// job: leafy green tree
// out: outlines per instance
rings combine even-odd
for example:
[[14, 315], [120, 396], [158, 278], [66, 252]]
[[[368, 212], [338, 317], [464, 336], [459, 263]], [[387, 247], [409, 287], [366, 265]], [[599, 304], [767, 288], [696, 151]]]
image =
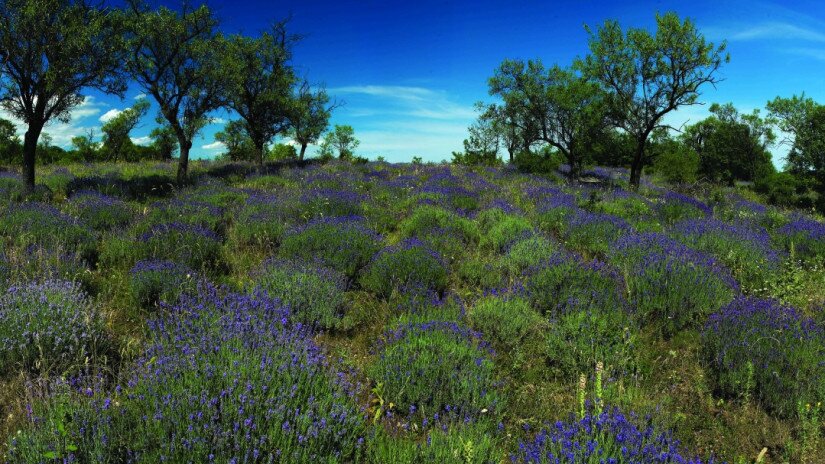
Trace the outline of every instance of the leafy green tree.
[[95, 137], [94, 129], [90, 129], [85, 135], [76, 136], [71, 139], [71, 143], [74, 151], [79, 159], [88, 162], [94, 161], [98, 159], [98, 155], [100, 148], [100, 143], [94, 141]]
[[499, 160], [498, 155], [501, 138], [500, 133], [495, 124], [495, 114], [482, 104], [478, 103], [476, 107], [481, 113], [477, 119], [468, 129], [469, 137], [463, 141], [464, 148], [464, 152], [453, 152], [453, 164], [466, 165], [493, 165], [497, 164]]
[[790, 134], [790, 139], [783, 141], [791, 144], [791, 149], [787, 157], [787, 169], [793, 173], [812, 177], [819, 185], [820, 193], [825, 185], [825, 106], [818, 103], [803, 94], [799, 96], [794, 95], [790, 98], [776, 98], [767, 104], [770, 120], [777, 125], [784, 132]]
[[774, 171], [769, 148], [774, 143], [775, 135], [770, 126], [759, 114], [759, 110], [755, 110], [750, 114], [740, 114], [731, 103], [723, 105], [713, 104], [710, 108], [712, 115], [704, 120], [686, 128], [681, 139], [699, 156], [699, 174], [708, 179], [718, 182], [732, 183], [737, 180], [746, 181], [754, 181]]
[[676, 108], [698, 104], [699, 90], [705, 84], [714, 85], [720, 81], [716, 71], [730, 59], [725, 53], [726, 43], [717, 46], [706, 40], [690, 19], [681, 20], [675, 12], [656, 16], [657, 29], [654, 35], [645, 29], [629, 28], [624, 32], [617, 21], [609, 20], [594, 31], [588, 28], [590, 54], [576, 62], [575, 66], [607, 92], [607, 105], [612, 123], [631, 135], [635, 142], [635, 151], [631, 164], [630, 184], [638, 188], [643, 167], [652, 161], [652, 154], [646, 150], [648, 138], [655, 129], [666, 126], [662, 118]]
[[290, 125], [290, 113], [293, 108], [292, 89], [296, 81], [290, 62], [292, 55], [292, 46], [298, 40], [297, 36], [288, 34], [286, 30], [286, 20], [275, 24], [271, 30], [256, 38], [237, 35], [230, 36], [226, 41], [220, 64], [226, 71], [225, 97], [228, 104], [245, 122], [244, 127], [254, 146], [258, 164], [263, 165], [267, 145], [278, 135], [285, 133]]
[[323, 87], [313, 91], [308, 82], [304, 80], [298, 88], [290, 115], [290, 133], [292, 137], [300, 146], [299, 159], [303, 161], [308, 144], [315, 144], [328, 126], [331, 113], [340, 103], [336, 102], [330, 103], [330, 98]]
[[171, 160], [178, 149], [178, 139], [173, 129], [168, 124], [164, 124], [162, 119], [158, 122], [162, 124], [155, 128], [150, 132], [149, 136], [152, 140], [151, 148], [154, 152], [155, 157], [160, 160]]
[[536, 132], [536, 139], [547, 144], [560, 153], [570, 165], [572, 176], [578, 176], [595, 140], [599, 139], [607, 126], [603, 94], [598, 85], [578, 75], [572, 70], [555, 65], [548, 69], [538, 60], [523, 61], [517, 60], [505, 60], [489, 81], [490, 95], [500, 95], [509, 111], [523, 116], [512, 120], [515, 125], [521, 120], [523, 133]]
[[12, 122], [5, 119], [0, 118], [0, 163], [7, 164], [14, 164], [19, 162], [18, 157], [22, 148], [20, 143], [20, 139], [16, 132], [16, 127]]
[[177, 181], [182, 184], [187, 180], [189, 156], [194, 137], [208, 121], [208, 114], [224, 105], [224, 70], [221, 65], [221, 41], [217, 39], [216, 30], [218, 22], [206, 5], [195, 8], [184, 2], [180, 12], [163, 7], [153, 11], [140, 0], [130, 0], [129, 34], [131, 55], [127, 61], [127, 67], [132, 76], [148, 95], [152, 96], [159, 105], [161, 114], [177, 137], [180, 152], [177, 176]]
[[149, 110], [150, 104], [148, 100], [144, 99], [139, 99], [132, 107], [122, 111], [111, 119], [104, 123], [101, 129], [104, 134], [102, 140], [106, 158], [115, 161], [119, 159], [131, 160], [134, 145], [129, 135]]
[[232, 161], [251, 161], [257, 159], [257, 150], [245, 127], [246, 122], [238, 120], [228, 121], [222, 131], [217, 132], [214, 137], [218, 141], [223, 143], [226, 147], [226, 151], [225, 156]]
[[81, 93], [84, 89], [96, 89], [106, 93], [122, 95], [126, 88], [126, 80], [121, 70], [125, 50], [122, 29], [122, 16], [115, 10], [104, 9], [89, 5], [83, 0], [0, 0], [0, 105], [27, 125], [23, 146], [24, 179], [27, 190], [33, 189], [35, 182], [35, 162], [38, 140], [46, 123], [53, 120], [69, 122], [70, 110], [83, 102], [85, 98]]
[[321, 148], [322, 156], [323, 157], [324, 150], [325, 145], [329, 151], [337, 151], [339, 159], [351, 159], [354, 154], [354, 150], [360, 145], [360, 141], [355, 137], [354, 130], [351, 125], [335, 125], [333, 130], [327, 133]]
[[529, 151], [532, 147], [539, 139], [539, 132], [534, 120], [525, 114], [519, 113], [514, 105], [511, 106], [491, 104], [486, 106], [483, 116], [491, 120], [493, 126], [493, 130], [498, 134], [501, 146], [507, 151], [509, 160], [512, 164], [516, 155], [520, 152]]
[[298, 152], [294, 146], [292, 145], [282, 143], [278, 143], [273, 145], [269, 151], [268, 158], [274, 161], [292, 160], [298, 158]]

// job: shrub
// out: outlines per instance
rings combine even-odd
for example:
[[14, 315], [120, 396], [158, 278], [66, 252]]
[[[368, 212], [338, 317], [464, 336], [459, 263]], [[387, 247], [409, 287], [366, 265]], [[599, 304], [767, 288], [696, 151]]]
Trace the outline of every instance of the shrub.
[[551, 318], [571, 312], [595, 310], [607, 305], [614, 309], [624, 305], [619, 288], [617, 277], [604, 263], [597, 261], [586, 263], [574, 256], [563, 253], [556, 253], [548, 260], [542, 262], [531, 270], [524, 283], [526, 294], [534, 307], [543, 314]]
[[483, 249], [495, 252], [501, 252], [510, 244], [521, 238], [531, 235], [533, 228], [529, 221], [522, 217], [505, 214], [498, 209], [493, 209], [481, 212], [477, 218], [481, 232], [480, 247]]
[[546, 237], [539, 235], [534, 235], [517, 241], [510, 246], [502, 260], [509, 271], [511, 277], [517, 276], [526, 270], [537, 265], [541, 262], [551, 258], [558, 247]]
[[183, 293], [194, 291], [197, 285], [197, 276], [186, 266], [169, 261], [143, 260], [136, 263], [130, 272], [129, 281], [129, 288], [131, 296], [136, 304], [145, 309], [156, 308], [161, 301], [169, 304], [175, 304]]
[[677, 239], [691, 247], [714, 256], [729, 269], [741, 284], [748, 289], [763, 289], [771, 274], [777, 271], [782, 260], [780, 254], [772, 247], [770, 235], [762, 228], [754, 224], [728, 224], [712, 219], [695, 219], [680, 222], [673, 227], [672, 233]]
[[310, 190], [303, 194], [299, 202], [299, 215], [302, 219], [307, 220], [324, 217], [332, 217], [353, 216], [362, 214], [363, 210], [361, 204], [364, 200], [363, 196], [355, 192], [350, 191], [329, 189], [322, 188]]
[[383, 250], [378, 253], [367, 267], [360, 281], [363, 288], [386, 298], [395, 291], [411, 286], [429, 289], [442, 293], [447, 287], [447, 270], [440, 256], [428, 248], [420, 241], [416, 239], [408, 239], [400, 244]]
[[569, 228], [569, 221], [579, 210], [576, 204], [576, 200], [575, 196], [560, 192], [549, 197], [539, 196], [535, 201], [538, 227], [544, 232], [562, 235], [566, 233]]
[[805, 260], [821, 260], [825, 255], [825, 224], [800, 215], [794, 215], [789, 223], [776, 230], [776, 240], [795, 257]]
[[378, 348], [379, 357], [368, 369], [368, 374], [375, 382], [385, 401], [393, 403], [399, 412], [414, 417], [433, 418], [432, 414], [449, 415], [476, 415], [486, 408], [491, 413], [498, 410], [502, 402], [496, 390], [493, 363], [490, 359], [487, 344], [481, 340], [480, 335], [454, 322], [430, 321], [432, 322], [404, 324], [387, 333]]
[[22, 369], [35, 374], [57, 373], [61, 374], [80, 370], [89, 359], [102, 352], [106, 344], [104, 323], [96, 308], [76, 283], [54, 280], [46, 280], [8, 288], [0, 300], [0, 371], [7, 373], [15, 369]]
[[631, 231], [631, 226], [621, 218], [606, 214], [592, 213], [580, 210], [570, 219], [564, 238], [567, 244], [575, 250], [589, 253], [598, 256], [602, 256], [606, 254], [611, 243], [622, 235]]
[[454, 270], [454, 275], [467, 285], [476, 288], [487, 291], [507, 286], [508, 282], [507, 275], [507, 270], [498, 257], [493, 257], [483, 254], [476, 254], [466, 257], [453, 265]]
[[417, 237], [437, 251], [451, 263], [456, 261], [466, 253], [468, 249], [478, 243], [480, 236], [477, 226], [471, 221], [456, 214], [435, 206], [423, 205], [416, 208], [409, 217], [399, 224], [399, 230], [402, 237], [407, 238]]
[[238, 249], [252, 247], [264, 250], [273, 250], [281, 241], [286, 229], [285, 224], [286, 220], [285, 215], [278, 203], [277, 198], [263, 195], [253, 195], [248, 198], [245, 203], [235, 214], [233, 224], [228, 233], [228, 241]]
[[738, 286], [727, 270], [712, 258], [660, 234], [648, 233], [628, 235], [619, 240], [613, 246], [611, 259], [622, 271], [635, 315], [640, 322], [653, 325], [667, 338], [686, 328], [700, 328], [707, 315], [729, 302], [738, 292]]
[[657, 211], [662, 220], [666, 224], [673, 224], [682, 220], [701, 218], [712, 215], [712, 209], [705, 204], [693, 198], [672, 191], [668, 191], [657, 206]]
[[0, 171], [0, 199], [3, 203], [7, 203], [11, 201], [18, 201], [22, 199], [24, 188], [24, 184], [21, 178], [16, 174], [9, 172], [4, 172]]
[[412, 464], [427, 462], [449, 464], [496, 464], [501, 462], [502, 454], [497, 447], [498, 443], [496, 436], [488, 431], [486, 426], [475, 424], [454, 425], [446, 426], [444, 430], [440, 428], [431, 428], [426, 434], [426, 438], [423, 442], [413, 437], [396, 437], [380, 431], [369, 442], [369, 450], [370, 462], [379, 463]]
[[68, 203], [67, 208], [70, 214], [78, 218], [81, 222], [98, 231], [104, 231], [122, 227], [128, 224], [133, 219], [133, 213], [124, 201], [93, 191], [87, 190], [74, 193]]
[[187, 198], [182, 198], [153, 203], [150, 208], [145, 218], [137, 227], [138, 231], [145, 232], [158, 225], [173, 223], [205, 229], [220, 235], [224, 234], [226, 225], [221, 208], [208, 203]]
[[[519, 443], [519, 451], [511, 456], [511, 462], [518, 463], [548, 464], [553, 463], [570, 464], [632, 463], [640, 464], [681, 463], [702, 464], [702, 460], [684, 456], [680, 450], [679, 443], [670, 433], [658, 430], [649, 419], [643, 421], [634, 414], [625, 415], [619, 410], [615, 408], [600, 413], [589, 411], [581, 418], [572, 417], [566, 421], [560, 421], [542, 428], [532, 440]], [[712, 464], [715, 460], [711, 459], [706, 462]]]
[[344, 217], [316, 219], [301, 227], [294, 228], [287, 233], [278, 252], [284, 257], [310, 262], [317, 259], [326, 266], [343, 273], [350, 279], [354, 279], [360, 270], [368, 263], [371, 258], [380, 248], [381, 237], [364, 226], [358, 217]]
[[289, 312], [267, 296], [230, 294], [222, 298], [214, 288], [201, 287], [196, 297], [183, 297], [168, 317], [150, 323], [149, 339], [145, 354], [136, 363], [127, 383], [110, 393], [94, 391], [79, 405], [82, 409], [63, 416], [66, 410], [52, 406], [59, 398], [34, 411], [28, 427], [15, 436], [8, 455], [13, 462], [41, 462], [45, 453], [55, 453], [68, 462], [119, 462], [125, 456], [137, 462], [329, 462], [351, 462], [360, 460], [365, 419], [353, 402], [353, 386], [346, 384], [343, 375], [328, 371], [328, 363], [320, 349], [302, 329], [288, 324]]
[[825, 333], [821, 327], [792, 308], [781, 305], [776, 301], [739, 297], [709, 317], [702, 335], [704, 357], [710, 368], [711, 379], [717, 391], [726, 397], [746, 400], [753, 399], [768, 411], [785, 418], [795, 417], [798, 402], [815, 404], [825, 399]]
[[11, 245], [22, 249], [32, 245], [40, 246], [51, 249], [61, 249], [67, 252], [77, 252], [87, 261], [92, 262], [96, 261], [96, 241], [92, 232], [73, 218], [62, 213], [54, 207], [39, 203], [24, 203], [9, 207], [0, 219], [0, 235], [4, 236]]
[[156, 260], [168, 260], [187, 265], [191, 269], [199, 271], [217, 271], [223, 266], [222, 251], [220, 239], [215, 233], [210, 230], [197, 226], [179, 223], [168, 223], [154, 226], [140, 237], [140, 241], [145, 248], [147, 257]]
[[290, 308], [292, 319], [308, 326], [327, 329], [339, 326], [344, 315], [345, 300], [344, 293], [349, 285], [346, 276], [331, 269], [304, 263], [275, 258], [268, 260], [254, 278], [256, 286], [264, 291], [270, 296], [279, 299]]
[[502, 295], [500, 296], [488, 296], [475, 303], [468, 315], [471, 325], [484, 334], [486, 339], [490, 341], [494, 346], [507, 352], [523, 348], [526, 342], [534, 342], [541, 339], [548, 323], [532, 308], [528, 300], [517, 296]]

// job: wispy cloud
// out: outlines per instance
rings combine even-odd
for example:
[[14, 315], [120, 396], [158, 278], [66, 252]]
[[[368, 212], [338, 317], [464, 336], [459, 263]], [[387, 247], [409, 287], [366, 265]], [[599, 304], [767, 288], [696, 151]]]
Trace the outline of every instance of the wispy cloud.
[[788, 40], [818, 42], [825, 42], [825, 34], [815, 29], [785, 22], [768, 22], [744, 28], [737, 31], [733, 31], [729, 36], [730, 40], [738, 41], [761, 40], [767, 39], [776, 40]]
[[420, 87], [400, 86], [361, 85], [363, 86], [347, 86], [328, 89], [329, 93], [334, 95], [353, 96], [357, 99], [349, 115], [356, 116], [374, 116], [389, 115], [442, 120], [455, 119], [473, 119], [475, 115], [472, 106], [459, 104], [452, 100], [447, 92]]
[[103, 123], [109, 122], [110, 121], [119, 115], [122, 111], [117, 109], [111, 109], [99, 117], [99, 121]]
[[131, 140], [134, 144], [143, 146], [147, 146], [151, 144], [152, 142], [152, 138], [148, 136], [143, 136], [139, 137], [131, 137]]
[[793, 48], [785, 50], [789, 53], [805, 56], [811, 58], [822, 61], [825, 61], [825, 47], [821, 48]]
[[209, 150], [222, 150], [226, 147], [224, 143], [218, 141], [214, 141], [214, 142], [207, 144], [201, 146], [202, 149]]

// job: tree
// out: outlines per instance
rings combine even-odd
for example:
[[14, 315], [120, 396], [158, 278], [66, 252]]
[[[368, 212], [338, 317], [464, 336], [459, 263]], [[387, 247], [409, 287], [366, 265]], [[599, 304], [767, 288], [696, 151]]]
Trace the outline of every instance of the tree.
[[16, 132], [16, 127], [12, 122], [5, 119], [0, 118], [0, 161], [4, 164], [10, 164], [20, 161], [17, 159], [21, 150], [20, 139]]
[[495, 113], [481, 103], [477, 103], [476, 107], [481, 113], [478, 118], [468, 129], [469, 137], [463, 141], [464, 149], [463, 153], [457, 152], [453, 152], [453, 163], [463, 165], [494, 165], [498, 163], [498, 154], [501, 137], [495, 124]]
[[225, 92], [227, 104], [245, 121], [244, 127], [256, 151], [256, 159], [259, 165], [263, 165], [267, 145], [276, 136], [285, 132], [290, 124], [290, 113], [292, 109], [292, 88], [296, 81], [293, 71], [289, 63], [292, 57], [292, 46], [299, 38], [294, 35], [289, 35], [286, 31], [286, 20], [275, 24], [269, 32], [265, 32], [258, 39], [237, 35], [227, 38], [220, 64], [226, 71], [227, 82]]
[[122, 16], [115, 11], [91, 6], [83, 0], [0, 0], [0, 80], [0, 105], [27, 125], [23, 146], [24, 177], [26, 189], [30, 191], [34, 188], [36, 150], [41, 133], [47, 122], [54, 120], [69, 122], [70, 110], [83, 102], [85, 97], [80, 93], [86, 89], [96, 89], [105, 93], [122, 95], [126, 88], [126, 80], [121, 70], [125, 50], [122, 35]]
[[323, 87], [313, 91], [308, 82], [304, 80], [297, 91], [290, 114], [291, 136], [300, 146], [299, 159], [303, 160], [308, 145], [316, 143], [328, 126], [331, 113], [341, 103], [335, 102], [330, 105], [330, 99]]
[[693, 22], [687, 19], [683, 21], [673, 12], [656, 16], [657, 29], [655, 35], [644, 29], [630, 28], [624, 32], [617, 21], [609, 20], [595, 31], [588, 28], [590, 54], [576, 62], [575, 66], [607, 92], [607, 105], [612, 123], [631, 135], [635, 142], [635, 151], [631, 164], [630, 184], [638, 188], [643, 167], [652, 160], [646, 149], [646, 141], [655, 128], [668, 127], [661, 121], [665, 115], [680, 107], [698, 104], [699, 90], [705, 84], [714, 85], [720, 81], [716, 71], [730, 58], [724, 54], [726, 43], [717, 47], [698, 32]]
[[[327, 133], [324, 142], [330, 149], [337, 151], [340, 160], [352, 158], [355, 149], [360, 145], [360, 141], [355, 137], [353, 128], [349, 125], [335, 125], [333, 130]], [[323, 153], [323, 145], [322, 150]]]
[[94, 141], [95, 137], [94, 129], [90, 129], [86, 135], [75, 136], [71, 139], [71, 143], [78, 158], [84, 161], [89, 162], [93, 161], [97, 159], [100, 147], [99, 143]]
[[226, 147], [226, 151], [225, 155], [232, 161], [249, 161], [257, 158], [257, 150], [251, 138], [250, 138], [244, 121], [235, 120], [227, 122], [223, 130], [216, 133], [214, 137], [216, 141], [222, 142]]
[[803, 94], [799, 96], [794, 95], [790, 98], [782, 98], [778, 97], [768, 103], [769, 119], [784, 132], [790, 134], [790, 138], [782, 142], [791, 144], [791, 149], [787, 157], [787, 169], [794, 173], [813, 177], [816, 181], [821, 193], [825, 185], [825, 106], [818, 103]]
[[562, 154], [570, 165], [572, 176], [578, 176], [582, 165], [592, 148], [593, 141], [598, 140], [606, 127], [606, 115], [604, 105], [604, 96], [596, 84], [578, 75], [572, 70], [555, 65], [547, 70], [539, 60], [522, 61], [518, 60], [505, 60], [489, 81], [490, 94], [501, 96], [509, 113], [522, 115], [512, 119], [512, 124], [521, 124], [522, 134], [534, 133], [536, 139], [549, 145]]
[[108, 159], [117, 161], [120, 158], [128, 160], [131, 155], [129, 152], [133, 145], [129, 135], [139, 122], [146, 114], [150, 106], [149, 100], [143, 99], [139, 99], [133, 106], [119, 113], [111, 119], [104, 123], [101, 129], [104, 134], [102, 141], [104, 150]]
[[717, 182], [752, 181], [771, 173], [774, 169], [768, 148], [774, 143], [775, 136], [770, 126], [759, 116], [759, 110], [755, 110], [750, 114], [740, 114], [731, 103], [723, 105], [713, 104], [710, 108], [712, 116], [686, 128], [681, 138], [699, 157], [699, 173], [706, 178]]
[[138, 0], [130, 0], [130, 38], [131, 55], [127, 62], [127, 66], [132, 76], [147, 94], [151, 95], [159, 105], [161, 114], [177, 137], [180, 152], [177, 176], [177, 181], [182, 184], [187, 180], [189, 155], [195, 137], [208, 121], [208, 114], [224, 105], [224, 79], [220, 58], [222, 41], [217, 38], [215, 31], [218, 23], [209, 8], [204, 5], [194, 9], [185, 2], [180, 12], [163, 7], [153, 11]]
[[[163, 124], [160, 126], [156, 127], [150, 132], [149, 136], [152, 140], [151, 148], [152, 148], [157, 158], [161, 160], [171, 160], [178, 149], [178, 139], [173, 129], [167, 124]], [[164, 122], [161, 119], [159, 123]]]

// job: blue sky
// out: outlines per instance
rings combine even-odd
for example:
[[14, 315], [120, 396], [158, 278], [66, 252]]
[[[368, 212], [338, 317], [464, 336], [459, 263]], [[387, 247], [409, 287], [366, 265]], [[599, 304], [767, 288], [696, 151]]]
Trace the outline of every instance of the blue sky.
[[[804, 91], [819, 101], [825, 103], [825, 6], [819, 1], [796, 1], [790, 6], [776, 2], [732, 1], [529, 1], [416, 1], [412, 2], [374, 1], [279, 1], [228, 2], [209, 1], [221, 19], [223, 32], [257, 34], [273, 21], [292, 14], [291, 31], [305, 35], [295, 50], [295, 67], [312, 82], [325, 84], [332, 95], [346, 104], [333, 114], [332, 124], [351, 124], [362, 144], [356, 152], [371, 158], [382, 155], [389, 161], [402, 161], [418, 155], [428, 160], [450, 159], [450, 152], [461, 149], [467, 126], [474, 119], [473, 102], [492, 99], [487, 95], [487, 79], [504, 58], [541, 58], [545, 64], [567, 64], [587, 51], [587, 38], [583, 24], [597, 25], [613, 17], [626, 26], [653, 27], [655, 12], [675, 11], [694, 20], [706, 37], [716, 42], [727, 39], [731, 62], [721, 70], [725, 80], [715, 88], [704, 88], [701, 100], [708, 105], [683, 109], [668, 118], [671, 125], [697, 121], [706, 116], [709, 102], [732, 102], [743, 111], [761, 108], [776, 95], [787, 96]], [[99, 127], [107, 116], [131, 105], [142, 90], [133, 86], [124, 100], [91, 92], [86, 102], [75, 110], [71, 124], [53, 124], [46, 129], [57, 144], [67, 146], [71, 137]], [[232, 115], [221, 112], [194, 143], [193, 157], [209, 157], [222, 152], [213, 136]], [[140, 144], [153, 127], [154, 109], [132, 135]], [[779, 147], [774, 156], [778, 160], [785, 150]]]

